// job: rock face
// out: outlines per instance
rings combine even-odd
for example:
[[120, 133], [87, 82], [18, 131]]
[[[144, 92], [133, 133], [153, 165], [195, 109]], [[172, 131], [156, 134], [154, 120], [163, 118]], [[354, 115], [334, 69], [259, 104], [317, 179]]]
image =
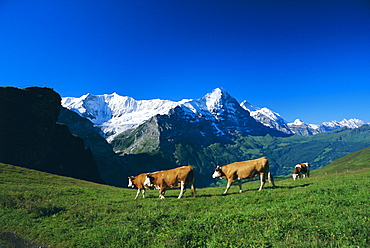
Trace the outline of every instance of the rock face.
[[126, 180], [128, 176], [132, 175], [137, 172], [129, 167], [124, 159], [114, 152], [112, 146], [102, 137], [100, 129], [93, 126], [93, 123], [87, 119], [80, 116], [76, 113], [61, 106], [58, 122], [66, 125], [72, 134], [77, 136], [83, 139], [85, 148], [91, 150], [92, 153], [95, 160], [101, 177], [107, 184], [117, 186], [126, 186], [127, 184]]
[[231, 140], [234, 133], [238, 133], [242, 135], [263, 136], [268, 134], [277, 137], [286, 137], [290, 135], [266, 126], [258, 122], [248, 114], [250, 113], [244, 110], [235, 99], [222, 89], [217, 89], [212, 92], [197, 100], [189, 101], [174, 108], [169, 110], [167, 114], [160, 115], [156, 115], [142, 124], [134, 130], [128, 130], [116, 136], [111, 143], [116, 152], [121, 152], [127, 154], [152, 153], [158, 151], [158, 147], [173, 147], [166, 149], [173, 154], [173, 148], [176, 144], [185, 143], [189, 143], [196, 144], [200, 147], [204, 147], [214, 143], [223, 143], [228, 144], [235, 143]]
[[66, 176], [102, 183], [95, 161], [90, 150], [84, 148], [84, 143], [82, 139], [71, 134], [66, 126], [57, 123], [60, 110], [61, 97], [53, 89], [33, 87], [24, 89], [20, 89], [9, 87], [0, 87], [0, 161], [6, 163]]
[[[253, 105], [247, 101], [243, 101], [241, 104], [223, 88], [217, 88], [200, 99], [186, 99], [176, 102], [168, 100], [155, 99], [149, 100], [136, 100], [127, 96], [121, 96], [116, 93], [111, 94], [97, 95], [87, 94], [80, 97], [68, 97], [62, 98], [62, 106], [68, 109], [91, 121], [95, 127], [99, 128], [102, 135], [110, 143], [117, 137], [124, 136], [157, 115], [170, 115], [182, 108], [183, 118], [188, 118], [193, 119], [196, 123], [200, 119], [205, 119], [210, 122], [216, 127], [220, 129], [219, 133], [224, 132], [223, 127], [227, 128], [226, 132], [233, 129], [244, 132], [249, 131], [251, 135], [268, 133], [280, 136], [279, 131], [289, 136], [294, 134], [304, 136], [308, 136], [344, 127], [353, 128], [357, 128], [363, 125], [370, 124], [358, 119], [349, 119], [349, 120], [326, 122], [319, 125], [313, 124], [307, 124], [299, 120], [290, 123], [283, 118], [280, 114], [265, 107], [261, 108]], [[256, 121], [269, 129], [266, 129], [255, 123]]]
[[183, 114], [182, 118], [196, 122], [200, 122], [206, 120], [217, 128], [219, 133], [223, 132], [222, 128], [226, 127], [228, 133], [231, 129], [254, 134], [274, 133], [277, 135], [284, 135], [279, 131], [269, 127], [264, 126], [251, 117], [248, 111], [242, 108], [235, 98], [234, 98], [222, 88], [217, 88], [200, 99], [184, 99], [178, 102], [156, 99], [138, 101], [132, 98], [120, 96], [115, 93], [95, 96], [90, 94], [85, 95], [79, 98], [67, 97], [62, 99], [62, 105], [66, 108], [90, 120], [94, 125], [100, 129], [108, 142], [112, 142], [114, 138], [127, 131], [131, 131], [152, 118], [158, 115], [173, 115], [174, 112]]

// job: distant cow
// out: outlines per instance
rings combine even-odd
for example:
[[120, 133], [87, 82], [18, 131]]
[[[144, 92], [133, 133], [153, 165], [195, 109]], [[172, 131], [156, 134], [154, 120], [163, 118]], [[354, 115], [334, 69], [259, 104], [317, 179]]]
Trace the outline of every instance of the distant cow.
[[259, 175], [261, 180], [261, 184], [259, 190], [262, 190], [266, 180], [266, 176], [268, 177], [269, 183], [271, 183], [274, 188], [275, 186], [273, 179], [269, 171], [269, 163], [267, 157], [261, 157], [261, 158], [253, 160], [232, 163], [221, 167], [217, 166], [212, 176], [214, 178], [226, 178], [228, 182], [226, 189], [223, 194], [227, 194], [227, 193], [233, 182], [239, 182], [240, 194], [242, 191], [242, 179], [253, 178]]
[[137, 193], [135, 197], [136, 200], [137, 198], [140, 193], [141, 190], [142, 192], [143, 198], [145, 198], [145, 191], [148, 187], [144, 185], [144, 184], [146, 177], [147, 173], [144, 173], [137, 176], [132, 176], [128, 177], [128, 187], [135, 188], [133, 187], [137, 187], [138, 189]]
[[146, 179], [144, 185], [148, 187], [154, 187], [159, 190], [159, 198], [164, 199], [164, 194], [166, 189], [180, 186], [181, 188], [178, 198], [182, 197], [185, 191], [186, 185], [189, 185], [192, 191], [193, 196], [196, 196], [195, 188], [194, 184], [195, 176], [194, 168], [191, 166], [183, 166], [174, 169], [166, 170], [147, 174]]
[[309, 177], [310, 171], [310, 167], [311, 167], [309, 163], [300, 163], [295, 166], [292, 176], [294, 180], [298, 179], [302, 177], [305, 178], [306, 176]]

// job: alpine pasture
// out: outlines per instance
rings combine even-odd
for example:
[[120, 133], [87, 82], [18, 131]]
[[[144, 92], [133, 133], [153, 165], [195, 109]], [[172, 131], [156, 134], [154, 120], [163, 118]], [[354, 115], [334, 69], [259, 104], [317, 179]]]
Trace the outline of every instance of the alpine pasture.
[[[262, 191], [258, 191], [259, 180], [243, 183], [243, 193], [238, 193], [239, 187], [235, 185], [231, 187], [228, 194], [223, 196], [224, 187], [197, 188], [197, 197], [192, 197], [189, 188], [185, 193], [184, 198], [177, 199], [179, 189], [169, 190], [166, 194], [166, 199], [159, 199], [157, 190], [147, 191], [146, 198], [140, 197], [134, 201], [136, 189], [118, 188], [50, 174], [0, 163], [0, 231], [4, 233], [12, 233], [26, 240], [30, 240], [53, 247], [220, 247], [369, 247], [370, 239], [369, 204], [370, 168], [357, 167], [353, 170], [346, 169], [341, 171], [321, 173], [317, 169], [311, 178], [293, 181], [292, 177], [276, 181], [277, 188], [273, 189], [268, 183]], [[0, 241], [0, 245], [6, 247], [6, 241]]]

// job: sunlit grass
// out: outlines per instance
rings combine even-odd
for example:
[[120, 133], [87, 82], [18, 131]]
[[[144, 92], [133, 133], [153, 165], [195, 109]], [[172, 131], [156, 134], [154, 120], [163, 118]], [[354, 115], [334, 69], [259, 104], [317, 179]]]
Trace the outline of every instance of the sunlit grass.
[[369, 219], [369, 203], [370, 169], [345, 173], [338, 173], [296, 181], [289, 179], [276, 182], [278, 188], [272, 189], [268, 183], [262, 191], [257, 191], [259, 185], [258, 181], [243, 184], [244, 193], [239, 194], [237, 185], [231, 188], [228, 195], [222, 197], [223, 187], [199, 189], [195, 199], [188, 189], [183, 199], [177, 199], [179, 190], [170, 190], [166, 192], [166, 200], [158, 199], [158, 190], [147, 191], [147, 198], [134, 200], [136, 190], [111, 187], [53, 175], [12, 166], [0, 164], [0, 225], [3, 231], [14, 231], [26, 237], [54, 247], [275, 247], [367, 247], [369, 243], [370, 224]]

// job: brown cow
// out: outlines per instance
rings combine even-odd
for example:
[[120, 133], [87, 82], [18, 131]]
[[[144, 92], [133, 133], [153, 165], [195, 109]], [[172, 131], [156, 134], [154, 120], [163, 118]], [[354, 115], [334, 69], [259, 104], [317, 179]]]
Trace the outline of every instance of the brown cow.
[[154, 187], [159, 189], [159, 198], [164, 199], [164, 194], [166, 189], [176, 187], [180, 184], [181, 190], [178, 198], [180, 198], [184, 195], [186, 185], [189, 184], [192, 191], [193, 196], [196, 196], [195, 188], [194, 184], [195, 176], [194, 168], [191, 166], [184, 166], [173, 169], [167, 170], [147, 174], [146, 179], [144, 185], [148, 187]]
[[253, 178], [259, 175], [261, 179], [261, 184], [259, 190], [262, 190], [266, 180], [266, 175], [268, 178], [268, 180], [274, 188], [275, 186], [273, 179], [269, 171], [269, 163], [267, 157], [261, 157], [261, 158], [253, 160], [232, 163], [221, 167], [217, 166], [212, 176], [214, 178], [226, 178], [228, 182], [226, 189], [223, 194], [227, 194], [227, 193], [233, 182], [239, 182], [240, 194], [242, 191], [242, 179]]
[[292, 176], [294, 180], [299, 179], [301, 177], [305, 178], [306, 176], [309, 177], [310, 171], [310, 167], [311, 167], [309, 163], [300, 163], [295, 166]]
[[145, 198], [145, 189], [148, 188], [148, 187], [144, 185], [144, 181], [145, 183], [147, 173], [144, 173], [137, 176], [132, 176], [128, 177], [128, 187], [135, 188], [133, 187], [137, 187], [138, 189], [137, 193], [135, 197], [136, 200], [137, 198], [140, 193], [141, 190], [142, 192], [143, 198]]

